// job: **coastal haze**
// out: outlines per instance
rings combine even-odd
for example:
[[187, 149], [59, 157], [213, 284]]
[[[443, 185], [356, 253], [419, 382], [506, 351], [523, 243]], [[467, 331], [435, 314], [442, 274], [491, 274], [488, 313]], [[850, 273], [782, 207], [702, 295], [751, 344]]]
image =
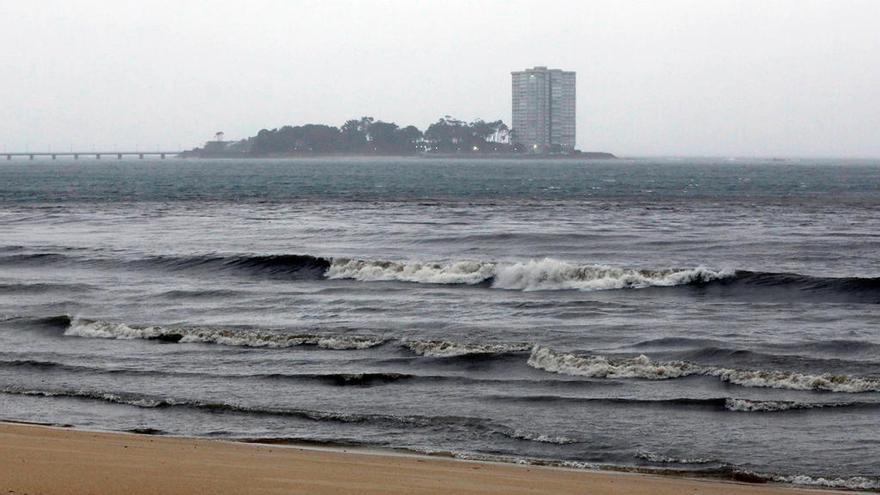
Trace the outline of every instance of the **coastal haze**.
[[[252, 490], [243, 451], [267, 459], [280, 476], [259, 483], [318, 483], [330, 492], [345, 484], [333, 475], [351, 454], [248, 447], [241, 443], [362, 449], [383, 466], [371, 479], [398, 468], [378, 451], [421, 455], [411, 462], [443, 470], [439, 457], [508, 463], [498, 473], [524, 463], [522, 489], [548, 490], [547, 478], [569, 476], [572, 490], [595, 489], [588, 474], [603, 470], [880, 492], [880, 140], [880, 44], [877, 2], [221, 2], [0, 2], [0, 41], [8, 47], [0, 62], [0, 421], [183, 438], [132, 437], [0, 424], [0, 460], [0, 490], [39, 493], [32, 480], [91, 480], [90, 469], [125, 485], [137, 480], [91, 455], [38, 454], [56, 441], [109, 455], [166, 463], [148, 444], [167, 451], [201, 445], [199, 472], [233, 465], [246, 474], [230, 493]], [[284, 466], [297, 456], [324, 467], [311, 476]], [[755, 487], [704, 482], [704, 488], [726, 493]], [[506, 474], [503, 482], [475, 483], [476, 492], [516, 484]], [[239, 471], [230, 472], [195, 483], [194, 494]], [[656, 479], [630, 476], [632, 484], [651, 488]], [[670, 494], [690, 489], [669, 476]], [[161, 467], [163, 484], [183, 483]], [[461, 465], [488, 476], [489, 464]], [[18, 441], [36, 461], [24, 466]]]
[[422, 129], [446, 114], [468, 121], [478, 118], [510, 122], [510, 71], [541, 65], [578, 72], [578, 148], [629, 155], [878, 157], [880, 150], [875, 130], [880, 128], [880, 39], [875, 35], [880, 15], [875, 1], [777, 1], [555, 2], [493, 1], [406, 2], [230, 1], [193, 2], [17, 1], [0, 1], [0, 44], [13, 48], [0, 53], [0, 146], [5, 151], [156, 149], [187, 149], [200, 144], [222, 129], [230, 140], [251, 136], [261, 129], [318, 122], [335, 125], [366, 115]]

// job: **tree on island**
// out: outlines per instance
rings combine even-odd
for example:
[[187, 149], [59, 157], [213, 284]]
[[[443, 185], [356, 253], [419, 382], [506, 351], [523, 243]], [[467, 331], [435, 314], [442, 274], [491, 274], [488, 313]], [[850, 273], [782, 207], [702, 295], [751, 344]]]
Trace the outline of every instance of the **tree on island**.
[[447, 115], [430, 125], [425, 132], [412, 125], [401, 127], [393, 122], [386, 122], [365, 116], [358, 119], [350, 119], [339, 127], [321, 124], [289, 125], [274, 129], [262, 129], [253, 137], [228, 145], [223, 152], [259, 156], [298, 154], [316, 154], [339, 153], [362, 154], [413, 154], [421, 152], [450, 153], [493, 153], [514, 151], [509, 142], [511, 131], [501, 120], [487, 122], [479, 118], [469, 123]]
[[476, 120], [469, 124], [447, 115], [429, 126], [425, 133], [425, 139], [429, 146], [428, 150], [449, 153], [472, 152], [495, 152], [506, 151], [508, 145], [501, 141], [502, 136], [506, 136], [507, 126], [500, 120], [492, 122], [486, 122], [481, 119]]

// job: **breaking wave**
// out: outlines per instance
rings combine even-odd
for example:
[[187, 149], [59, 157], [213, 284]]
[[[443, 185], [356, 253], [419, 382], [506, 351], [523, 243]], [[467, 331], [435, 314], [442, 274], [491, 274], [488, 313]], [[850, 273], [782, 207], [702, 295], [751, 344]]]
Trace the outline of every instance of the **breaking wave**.
[[65, 336], [127, 340], [140, 339], [182, 343], [202, 343], [234, 346], [280, 348], [308, 345], [337, 350], [362, 349], [378, 346], [386, 341], [383, 337], [363, 335], [302, 335], [258, 330], [188, 327], [136, 326], [119, 323], [73, 318], [64, 333]]
[[455, 357], [471, 355], [481, 355], [515, 353], [528, 351], [532, 348], [531, 344], [524, 343], [514, 344], [506, 344], [502, 343], [496, 344], [463, 343], [457, 342], [438, 340], [432, 341], [405, 341], [402, 345], [417, 355], [428, 357]]
[[551, 259], [504, 265], [498, 265], [492, 287], [505, 289], [534, 290], [600, 290], [673, 286], [697, 283], [705, 283], [730, 277], [734, 273], [729, 271], [716, 271], [701, 267], [679, 270], [639, 270], [596, 265], [581, 266]]
[[528, 366], [550, 372], [567, 375], [595, 378], [637, 378], [658, 380], [683, 377], [699, 373], [702, 367], [685, 362], [656, 363], [651, 361], [647, 356], [643, 355], [634, 358], [616, 359], [610, 359], [603, 356], [579, 356], [567, 353], [559, 353], [543, 346], [535, 346], [528, 360]]
[[677, 458], [649, 452], [643, 452], [645, 451], [636, 453], [637, 458], [656, 463], [667, 464], [707, 464], [718, 463], [719, 461], [715, 459], [693, 458]]
[[528, 360], [528, 366], [553, 373], [594, 378], [634, 378], [654, 380], [664, 380], [696, 375], [718, 377], [721, 381], [747, 387], [751, 387], [855, 393], [880, 391], [880, 378], [857, 377], [848, 375], [808, 374], [787, 371], [741, 370], [701, 365], [684, 361], [656, 362], [643, 355], [631, 358], [608, 358], [604, 356], [580, 356], [568, 353], [561, 353], [542, 346], [535, 346]]
[[326, 273], [327, 278], [334, 279], [352, 279], [362, 281], [397, 281], [436, 284], [465, 284], [472, 285], [481, 283], [491, 279], [495, 273], [495, 263], [465, 261], [448, 264], [415, 262], [403, 263], [387, 261], [371, 261], [340, 259], [333, 261]]
[[864, 403], [854, 403], [838, 402], [832, 403], [787, 401], [765, 400], [754, 400], [746, 399], [728, 398], [725, 402], [725, 408], [730, 411], [739, 412], [777, 412], [793, 410], [799, 410], [829, 408], [853, 407], [874, 406], [880, 406], [880, 404]]
[[[576, 290], [587, 291], [660, 287], [696, 287], [705, 294], [751, 300], [774, 301], [800, 300], [834, 302], [850, 302], [880, 304], [880, 277], [818, 277], [793, 273], [759, 272], [725, 269], [713, 269], [702, 266], [687, 268], [640, 269], [591, 264], [580, 264], [549, 258], [517, 262], [475, 261], [462, 260], [446, 262], [371, 260], [325, 257], [295, 254], [239, 255], [209, 254], [185, 257], [157, 256], [126, 260], [99, 256], [90, 257], [66, 252], [13, 253], [0, 256], [0, 265], [82, 264], [112, 268], [182, 271], [204, 273], [219, 272], [297, 280], [347, 279], [370, 282], [391, 281], [427, 284], [476, 285], [500, 289], [530, 291]], [[37, 290], [37, 287], [21, 287], [20, 290]]]
[[859, 476], [842, 478], [843, 477], [813, 477], [805, 475], [781, 475], [770, 478], [775, 482], [818, 487], [855, 490], [880, 490], [880, 478], [872, 478]]
[[515, 263], [504, 263], [464, 261], [445, 264], [437, 263], [348, 260], [342, 259], [333, 261], [325, 275], [332, 279], [352, 279], [362, 281], [397, 281], [436, 284], [464, 284], [471, 285], [487, 283], [493, 288], [525, 291], [546, 290], [600, 290], [672, 286], [696, 283], [705, 283], [733, 276], [733, 272], [712, 270], [702, 267], [680, 270], [639, 270], [597, 265], [579, 265], [547, 258], [546, 259]]

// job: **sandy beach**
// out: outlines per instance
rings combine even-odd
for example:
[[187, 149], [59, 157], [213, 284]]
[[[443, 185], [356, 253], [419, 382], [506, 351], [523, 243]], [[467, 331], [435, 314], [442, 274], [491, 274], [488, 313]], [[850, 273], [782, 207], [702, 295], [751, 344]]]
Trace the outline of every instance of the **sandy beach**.
[[607, 472], [594, 472], [375, 453], [248, 444], [200, 439], [82, 431], [60, 428], [5, 423], [0, 425], [0, 493], [5, 495], [146, 494], [408, 494], [413, 493], [436, 494], [633, 494], [810, 494], [839, 492], [799, 489], [783, 486], [760, 485]]

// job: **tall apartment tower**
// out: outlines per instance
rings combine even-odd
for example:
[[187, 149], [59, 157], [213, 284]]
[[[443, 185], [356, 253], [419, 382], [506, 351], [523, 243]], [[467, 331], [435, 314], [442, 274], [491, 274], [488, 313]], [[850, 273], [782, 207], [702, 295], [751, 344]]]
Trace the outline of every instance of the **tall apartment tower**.
[[535, 152], [545, 152], [553, 149], [558, 145], [562, 151], [574, 151], [576, 139], [575, 111], [576, 107], [576, 72], [537, 66], [531, 69], [512, 72], [512, 117], [513, 143], [522, 145]]

